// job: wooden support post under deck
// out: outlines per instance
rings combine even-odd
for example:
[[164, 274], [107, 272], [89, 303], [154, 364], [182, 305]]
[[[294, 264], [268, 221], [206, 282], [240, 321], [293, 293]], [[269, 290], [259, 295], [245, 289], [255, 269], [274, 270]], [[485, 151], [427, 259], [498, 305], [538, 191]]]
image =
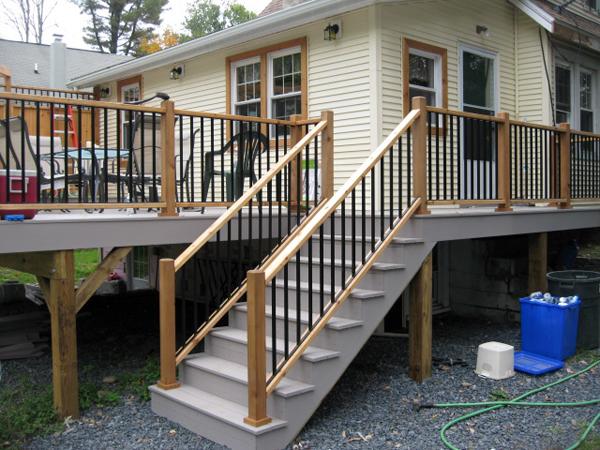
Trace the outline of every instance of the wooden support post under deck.
[[559, 208], [564, 209], [571, 209], [571, 187], [570, 183], [571, 161], [570, 153], [571, 145], [571, 131], [569, 123], [562, 123], [558, 126], [565, 131], [560, 134], [560, 153], [559, 157], [560, 161], [560, 198], [565, 200], [559, 203]]
[[322, 150], [321, 177], [321, 199], [326, 200], [332, 197], [334, 192], [334, 115], [333, 111], [323, 111], [321, 114], [321, 120], [327, 122], [327, 128], [322, 132], [321, 146]]
[[547, 272], [547, 233], [538, 233], [536, 234], [529, 235], [529, 254], [528, 287], [528, 292], [534, 292], [538, 291], [545, 292], [547, 291], [547, 280], [546, 276]]
[[252, 270], [247, 272], [247, 297], [248, 307], [247, 314], [248, 346], [247, 350], [248, 386], [248, 415], [243, 421], [248, 424], [257, 427], [270, 423], [271, 419], [267, 415], [266, 368], [266, 345], [265, 322], [265, 271]]
[[510, 153], [511, 149], [510, 140], [510, 122], [509, 113], [502, 112], [497, 115], [503, 121], [498, 123], [498, 197], [501, 202], [495, 211], [502, 212], [512, 211], [511, 204], [511, 196], [510, 173], [511, 168], [510, 161]]
[[176, 365], [176, 332], [175, 299], [175, 267], [173, 259], [161, 259], [159, 262], [159, 274], [160, 284], [159, 288], [160, 302], [159, 308], [160, 320], [160, 381], [157, 383], [160, 388], [167, 390], [179, 387], [181, 385], [177, 382]]
[[[300, 205], [303, 185], [301, 178], [301, 165], [303, 152], [299, 152], [298, 157], [291, 161], [290, 170], [290, 189], [289, 196], [290, 208], [295, 212]], [[290, 128], [290, 141], [289, 146], [291, 150], [302, 138], [302, 126], [296, 125], [292, 125]], [[290, 115], [290, 120], [293, 124], [302, 119], [302, 115]]]
[[423, 97], [414, 97], [412, 100], [412, 110], [416, 109], [420, 111], [420, 115], [414, 122], [412, 126], [413, 146], [413, 194], [415, 198], [421, 198], [422, 202], [416, 214], [429, 214], [427, 203], [427, 150], [426, 146], [427, 136], [427, 122], [426, 99]]
[[424, 261], [419, 271], [412, 280], [410, 285], [409, 314], [409, 376], [414, 380], [420, 383], [425, 379], [431, 377], [432, 363], [432, 254], [430, 253]]
[[176, 205], [176, 191], [175, 168], [175, 143], [174, 139], [175, 133], [175, 125], [174, 102], [170, 100], [164, 100], [161, 105], [165, 109], [165, 113], [161, 117], [161, 200], [166, 203], [166, 207], [162, 208], [159, 214], [161, 216], [177, 216]]

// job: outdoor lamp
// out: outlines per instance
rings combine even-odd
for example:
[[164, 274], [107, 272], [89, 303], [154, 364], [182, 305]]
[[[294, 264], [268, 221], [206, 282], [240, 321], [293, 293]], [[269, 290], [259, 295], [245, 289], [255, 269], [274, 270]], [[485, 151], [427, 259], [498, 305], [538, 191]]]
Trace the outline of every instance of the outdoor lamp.
[[338, 34], [340, 30], [340, 26], [336, 23], [330, 23], [325, 27], [324, 32], [324, 40], [329, 41], [336, 40], [337, 38], [337, 34]]
[[176, 80], [180, 78], [182, 76], [183, 72], [183, 66], [179, 65], [174, 67], [170, 70], [170, 79]]

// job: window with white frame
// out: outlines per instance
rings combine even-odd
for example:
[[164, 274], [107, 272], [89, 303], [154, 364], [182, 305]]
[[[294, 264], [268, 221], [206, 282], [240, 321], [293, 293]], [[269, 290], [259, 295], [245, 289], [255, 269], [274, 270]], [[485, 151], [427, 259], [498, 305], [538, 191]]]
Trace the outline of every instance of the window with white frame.
[[597, 114], [598, 107], [596, 93], [596, 86], [597, 80], [595, 71], [577, 64], [558, 63], [555, 67], [555, 113], [556, 123], [562, 123], [566, 122], [570, 123], [572, 128], [576, 130], [587, 131], [593, 132], [596, 128]]
[[594, 129], [594, 117], [593, 94], [593, 76], [592, 72], [582, 69], [580, 72], [580, 129], [583, 131], [587, 131], [592, 132]]
[[555, 107], [556, 111], [556, 123], [564, 123], [571, 122], [571, 70], [566, 67], [557, 65], [555, 68], [555, 99], [556, 103]]
[[409, 71], [408, 75], [409, 91], [409, 99], [418, 96], [424, 96], [427, 100], [427, 104], [431, 106], [441, 106], [442, 102], [441, 59], [440, 55], [435, 54], [411, 48], [409, 55]]
[[[121, 102], [126, 103], [132, 103], [141, 100], [141, 88], [139, 80], [131, 83], [123, 84], [119, 86], [119, 91]], [[123, 111], [121, 114], [122, 132], [122, 146], [127, 147], [131, 144], [133, 123], [135, 119], [135, 115], [127, 111]]]
[[268, 58], [269, 64], [269, 117], [277, 119], [287, 120], [292, 115], [301, 113], [302, 83], [302, 75], [301, 52], [299, 47], [271, 53]]
[[260, 116], [261, 112], [261, 97], [260, 58], [258, 57], [232, 63], [232, 72], [234, 75], [232, 81], [232, 96], [233, 110], [234, 114], [249, 116]]

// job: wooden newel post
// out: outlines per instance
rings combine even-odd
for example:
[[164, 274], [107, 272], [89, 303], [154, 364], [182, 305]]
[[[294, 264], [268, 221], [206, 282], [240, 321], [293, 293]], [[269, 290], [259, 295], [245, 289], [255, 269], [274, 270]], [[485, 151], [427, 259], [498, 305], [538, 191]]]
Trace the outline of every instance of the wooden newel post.
[[177, 216], [176, 204], [175, 155], [175, 125], [174, 102], [170, 100], [164, 100], [161, 104], [165, 111], [162, 117], [161, 126], [161, 201], [166, 203], [165, 207], [161, 208], [159, 216]]
[[412, 125], [413, 145], [413, 194], [415, 198], [421, 198], [422, 202], [415, 214], [430, 214], [427, 205], [428, 200], [427, 191], [427, 151], [426, 147], [427, 135], [427, 118], [426, 101], [425, 97], [414, 97], [412, 100], [412, 109], [421, 111], [419, 115]]
[[176, 328], [175, 305], [175, 267], [173, 259], [161, 259], [159, 263], [159, 276], [160, 284], [159, 288], [160, 302], [159, 308], [160, 320], [160, 379], [158, 383], [159, 387], [166, 390], [179, 387], [181, 385], [177, 382], [176, 369]]
[[334, 112], [329, 110], [321, 112], [321, 121], [327, 121], [327, 126], [322, 133], [321, 143], [322, 153], [321, 173], [320, 175], [321, 179], [320, 183], [321, 187], [321, 199], [326, 200], [332, 197], [334, 192]]
[[[12, 75], [10, 70], [7, 66], [0, 65], [0, 77], [2, 77], [4, 81], [4, 91], [8, 93], [12, 93]], [[11, 104], [8, 109], [5, 105], [9, 105], [9, 101], [6, 100], [4, 106], [5, 111], [4, 112], [5, 119], [13, 116], [13, 108]]]
[[[295, 212], [300, 205], [303, 185], [301, 178], [302, 173], [301, 169], [302, 153], [301, 151], [296, 159], [294, 158], [291, 163], [290, 191], [288, 200], [290, 204], [290, 208]], [[299, 115], [290, 115], [290, 121], [294, 124], [290, 126], [290, 149], [294, 147], [302, 138], [302, 127], [295, 124], [303, 117]]]
[[510, 118], [507, 112], [502, 112], [497, 115], [502, 121], [497, 123], [498, 127], [498, 198], [501, 202], [495, 211], [504, 212], [512, 211], [511, 202], [511, 196], [510, 173], [511, 168], [510, 157], [511, 148], [510, 137]]
[[252, 270], [247, 272], [247, 312], [248, 348], [247, 358], [248, 376], [248, 415], [243, 421], [248, 424], [257, 427], [270, 423], [271, 419], [267, 415], [266, 368], [266, 346], [265, 323], [265, 271]]
[[564, 130], [560, 135], [560, 184], [560, 196], [561, 200], [558, 205], [560, 209], [567, 209], [571, 208], [571, 182], [570, 178], [571, 168], [571, 160], [570, 156], [571, 146], [571, 131], [569, 123], [562, 123], [558, 126]]

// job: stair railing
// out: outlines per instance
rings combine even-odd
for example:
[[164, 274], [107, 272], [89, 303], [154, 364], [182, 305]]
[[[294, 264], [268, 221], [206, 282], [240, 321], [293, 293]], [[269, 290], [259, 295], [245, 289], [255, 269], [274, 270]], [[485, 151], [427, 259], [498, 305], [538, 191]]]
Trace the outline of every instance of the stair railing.
[[[414, 214], [426, 214], [426, 109], [425, 98], [413, 98], [413, 109], [385, 140], [348, 179], [345, 183], [287, 244], [277, 256], [259, 269], [248, 272], [248, 415], [244, 421], [257, 427], [271, 421], [267, 414], [267, 397], [290, 371], [304, 352], [343, 304], [400, 230], [405, 226]], [[270, 339], [266, 333], [266, 297], [269, 286], [271, 293], [271, 328]], [[336, 260], [336, 220], [340, 217], [340, 261]], [[308, 264], [308, 283], [303, 285], [300, 281], [302, 257]], [[271, 370], [267, 376], [267, 361], [266, 342], [269, 338], [271, 345]], [[277, 333], [277, 314], [283, 315], [283, 332]], [[296, 298], [289, 299], [288, 289], [291, 283], [295, 283]], [[302, 289], [307, 293], [306, 307], [307, 315], [301, 313], [303, 304]], [[295, 282], [288, 279], [291, 263], [296, 273]], [[326, 249], [324, 243], [326, 226], [328, 227], [329, 241]], [[319, 246], [313, 249], [313, 237], [318, 234]], [[295, 326], [288, 323], [291, 315], [295, 321]], [[351, 243], [351, 251], [346, 250], [347, 243]], [[277, 290], [282, 293], [283, 299], [278, 298]], [[351, 235], [347, 242], [346, 231]], [[330, 259], [325, 261], [325, 252]], [[350, 226], [345, 225], [349, 218]]]
[[[242, 240], [258, 240], [259, 249], [263, 240], [268, 239], [267, 255], [259, 265], [270, 261], [282, 250], [281, 245], [296, 236], [308, 219], [317, 212], [331, 196], [333, 175], [333, 112], [324, 110], [319, 120], [301, 120], [299, 116], [293, 116], [290, 121], [289, 132], [292, 148], [275, 163], [191, 244], [175, 259], [161, 259], [159, 264], [160, 326], [160, 379], [157, 385], [165, 390], [178, 387], [176, 368], [202, 341], [246, 293], [248, 286], [244, 278], [240, 283], [232, 277], [231, 270], [226, 275], [228, 279], [225, 290], [225, 297], [204, 323], [186, 340], [182, 347], [176, 349], [176, 314], [175, 305], [176, 289], [175, 276], [200, 250], [213, 241], [230, 262], [237, 258], [241, 263], [243, 250]], [[308, 171], [313, 171], [313, 180], [322, 179], [320, 191], [316, 187], [310, 188]], [[305, 160], [313, 160], [312, 164], [302, 167]]]

